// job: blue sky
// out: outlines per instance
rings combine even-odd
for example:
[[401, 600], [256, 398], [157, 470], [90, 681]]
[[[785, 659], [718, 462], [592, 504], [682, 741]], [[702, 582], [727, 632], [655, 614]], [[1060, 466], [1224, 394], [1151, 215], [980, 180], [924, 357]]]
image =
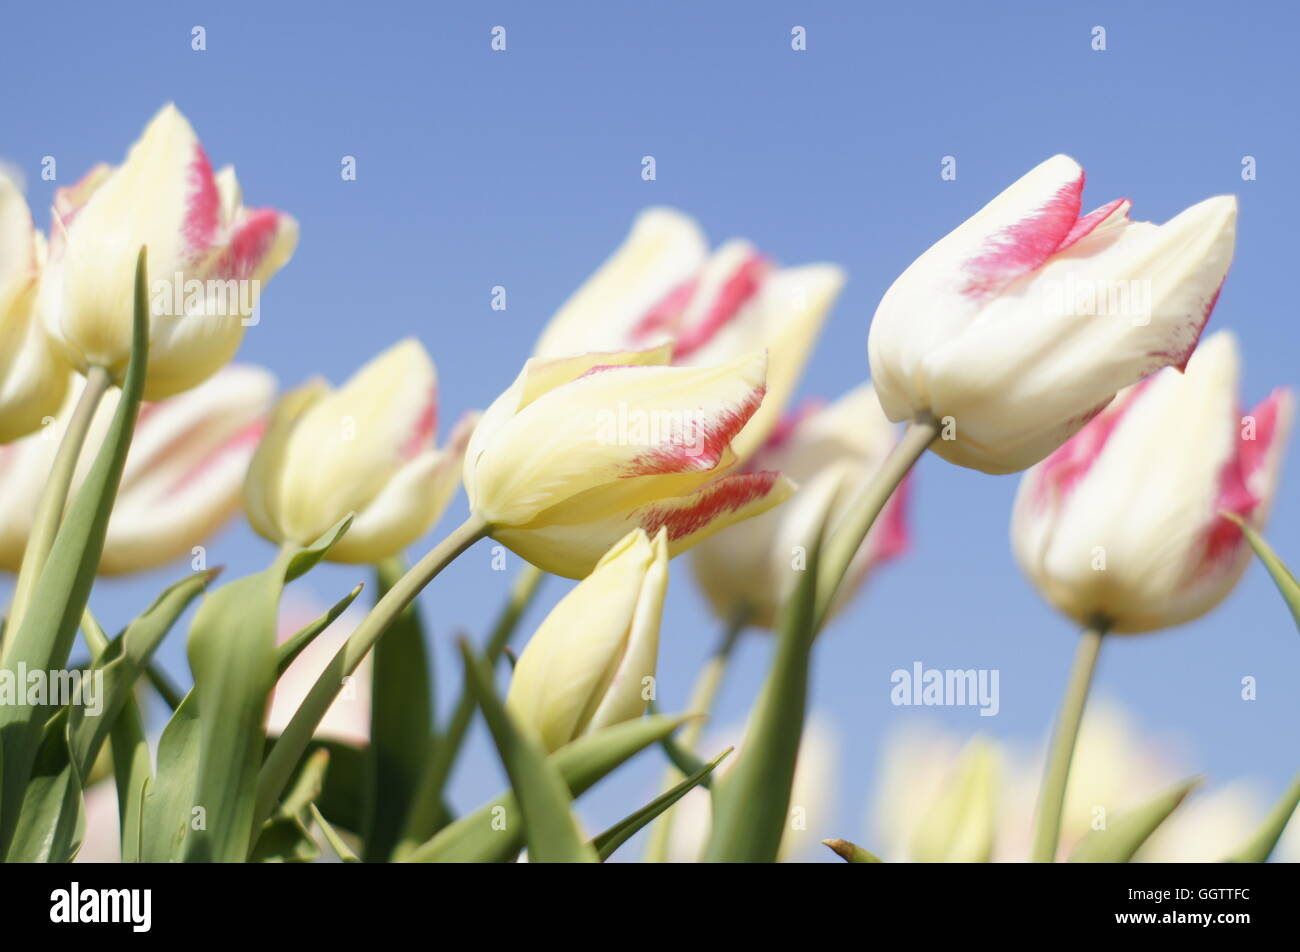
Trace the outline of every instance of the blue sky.
[[[145, 1], [122, 9], [85, 5], [74, 16], [32, 3], [7, 9], [0, 41], [0, 85], [7, 90], [0, 155], [24, 170], [38, 218], [53, 192], [99, 160], [117, 161], [157, 107], [173, 99], [194, 123], [215, 164], [236, 163], [247, 201], [290, 210], [303, 227], [298, 255], [267, 290], [261, 324], [248, 333], [239, 359], [267, 366], [288, 386], [317, 371], [338, 382], [366, 358], [405, 335], [418, 335], [440, 366], [445, 426], [464, 409], [485, 406], [513, 377], [549, 314], [612, 248], [642, 206], [668, 203], [695, 214], [713, 239], [746, 235], [783, 263], [836, 260], [850, 277], [801, 390], [834, 398], [867, 376], [866, 330], [881, 293], [912, 259], [1024, 171], [1057, 151], [1072, 154], [1088, 171], [1085, 207], [1127, 195], [1135, 218], [1162, 222], [1202, 197], [1232, 191], [1241, 201], [1237, 257], [1210, 326], [1236, 330], [1245, 360], [1245, 404], [1297, 379], [1293, 224], [1300, 215], [1300, 130], [1294, 121], [1296, 9], [1278, 4], [1143, 3], [846, 5], [825, 3], [487, 4], [224, 3], [212, 9]], [[935, 718], [952, 729], [1037, 743], [1052, 720], [1075, 644], [1072, 626], [1047, 608], [1015, 568], [1006, 535], [1017, 477], [990, 477], [926, 457], [915, 475], [912, 553], [879, 574], [818, 645], [813, 700], [840, 737], [838, 805], [815, 832], [869, 840], [864, 817], [883, 735], [911, 718]], [[1193, 766], [1217, 781], [1252, 775], [1272, 797], [1297, 767], [1299, 638], [1265, 573], [1256, 565], [1219, 610], [1178, 630], [1108, 644], [1097, 690], [1130, 706], [1153, 732], [1184, 736]], [[457, 629], [481, 635], [509, 583], [481, 544], [425, 591], [446, 707]], [[684, 563], [675, 566], [664, 627], [659, 693], [667, 708], [680, 705], [716, 631]], [[918, 661], [929, 667], [999, 668], [1002, 711], [894, 708], [889, 702], [890, 672]], [[652, 788], [661, 764], [649, 755], [583, 802], [592, 827], [630, 810]], [[744, 642], [722, 698], [720, 721], [741, 719], [761, 680], [771, 644], [759, 636]], [[139, 611], [182, 566], [100, 586], [92, 605], [115, 625]], [[1268, 533], [1285, 556], [1300, 564], [1299, 467], [1288, 467]], [[498, 789], [502, 775], [479, 728], [454, 788], [464, 807]], [[239, 524], [212, 542], [208, 557], [239, 574], [263, 567], [272, 549]], [[340, 596], [361, 576], [356, 568], [326, 567], [305, 580], [321, 599]], [[528, 630], [569, 583], [552, 579], [525, 626]], [[183, 631], [163, 648], [166, 667], [184, 672]], [[509, 49], [491, 53], [489, 30], [505, 25]], [[492, 286], [508, 287], [508, 310], [489, 309]], [[1240, 700], [1241, 677], [1258, 678], [1258, 701]], [[43, 156], [57, 158], [58, 182], [39, 179]], [[791, 26], [807, 28], [807, 51], [790, 50]], [[957, 180], [940, 180], [942, 156], [957, 157]], [[356, 156], [357, 181], [340, 179], [342, 156]], [[640, 158], [656, 156], [657, 180], [641, 180]], [[191, 50], [192, 26], [206, 28], [207, 50]], [[1245, 155], [1257, 158], [1257, 180], [1241, 180]], [[1095, 25], [1106, 27], [1107, 50], [1090, 48]], [[445, 532], [465, 510], [462, 496], [439, 528]]]

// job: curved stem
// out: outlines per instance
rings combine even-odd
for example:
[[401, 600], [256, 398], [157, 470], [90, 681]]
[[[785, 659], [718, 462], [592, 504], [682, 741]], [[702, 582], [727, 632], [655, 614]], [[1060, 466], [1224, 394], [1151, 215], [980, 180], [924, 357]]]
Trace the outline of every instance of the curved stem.
[[320, 721], [343, 686], [344, 679], [352, 674], [377, 641], [424, 587], [458, 556], [488, 533], [489, 526], [472, 514], [464, 523], [454, 530], [400, 578], [376, 604], [340, 648], [298, 708], [266, 757], [259, 775], [256, 809], [256, 824], [269, 817]]
[[940, 422], [932, 413], [924, 412], [910, 422], [901, 440], [894, 447], [869, 482], [849, 506], [835, 531], [826, 542], [821, 555], [816, 606], [814, 612], [814, 627], [820, 629], [827, 619], [837, 592], [855, 556], [884, 506], [922, 454], [939, 435]]
[[1052, 747], [1047, 763], [1040, 797], [1038, 822], [1036, 827], [1031, 857], [1034, 862], [1054, 862], [1058, 848], [1062, 815], [1073, 755], [1081, 722], [1102, 641], [1107, 628], [1105, 622], [1096, 622], [1087, 628], [1082, 634], [1058, 719]]
[[86, 373], [85, 384], [62, 437], [35, 513], [32, 529], [24, 553], [16, 584], [7, 626], [10, 632], [16, 631], [29, 605], [42, 569], [48, 557], [62, 519], [72, 481], [85, 440], [99, 404], [112, 382], [110, 373], [102, 367], [90, 367]]
[[[442, 795], [476, 708], [475, 696], [467, 684], [463, 684], [456, 706], [445, 731], [437, 737], [406, 821], [404, 833], [394, 851], [394, 859], [401, 859], [432, 836], [438, 829], [442, 804]], [[482, 653], [483, 661], [490, 666], [495, 665], [516, 629], [520, 619], [534, 598], [545, 573], [529, 563], [515, 579], [508, 601], [501, 612]]]
[[[734, 648], [753, 614], [752, 606], [743, 602], [736, 606], [729, 617], [717, 650], [709, 658], [697, 678], [687, 710], [692, 713], [708, 715], [712, 711]], [[659, 817], [652, 827], [645, 855], [646, 862], [667, 862], [675, 810], [670, 808]], [[682, 727], [678, 742], [687, 752], [694, 752], [703, 729], [705, 718], [694, 718]], [[665, 774], [662, 786], [664, 791], [669, 790], [683, 779], [683, 774], [676, 767], [669, 767]]]

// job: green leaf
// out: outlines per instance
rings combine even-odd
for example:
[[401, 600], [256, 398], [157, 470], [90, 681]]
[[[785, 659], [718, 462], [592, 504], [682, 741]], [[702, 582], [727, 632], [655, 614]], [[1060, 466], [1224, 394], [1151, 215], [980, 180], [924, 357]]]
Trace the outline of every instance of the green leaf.
[[[363, 858], [367, 863], [388, 860], [400, 837], [423, 772], [433, 736], [432, 687], [429, 660], [419, 613], [414, 602], [401, 613], [372, 651], [372, 710], [367, 761]], [[380, 599], [407, 570], [399, 558], [377, 566]]]
[[1288, 605], [1298, 629], [1300, 626], [1300, 584], [1266, 541], [1248, 524], [1234, 513], [1223, 511], [1220, 514], [1238, 525], [1249, 543], [1270, 574], [1275, 584]]
[[863, 848], [847, 840], [836, 838], [832, 839], [826, 839], [821, 842], [847, 862], [852, 863], [882, 863], [881, 859]]
[[326, 774], [317, 805], [332, 825], [359, 834], [363, 825], [365, 776], [367, 753], [362, 749], [334, 739], [314, 740], [305, 760], [309, 760], [311, 752], [320, 749], [328, 750], [330, 758], [330, 768]]
[[201, 738], [195, 693], [191, 690], [174, 711], [160, 738], [157, 754], [155, 775], [145, 785], [140, 855], [141, 862], [162, 863], [181, 859], [185, 836], [192, 825], [202, 819], [194, 813], [195, 797], [194, 793]]
[[1143, 805], [1117, 817], [1104, 829], [1090, 831], [1077, 845], [1069, 858], [1069, 862], [1108, 863], [1128, 863], [1141, 847], [1156, 830], [1177, 808], [1194, 788], [1202, 782], [1200, 776], [1186, 780]]
[[307, 625], [281, 644], [277, 650], [277, 677], [282, 676], [288, 668], [303, 650], [349, 607], [363, 589], [363, 584], [358, 584], [354, 589], [337, 602], [326, 612]]
[[67, 708], [61, 708], [46, 725], [33, 763], [21, 808], [6, 858], [7, 862], [66, 862], [76, 853], [84, 836], [85, 820], [82, 792], [68, 755], [66, 740]]
[[[514, 856], [523, 845], [523, 819], [513, 792], [507, 791], [472, 813], [446, 826], [430, 840], [411, 853], [408, 859], [414, 862], [503, 862]], [[676, 730], [692, 716], [656, 715], [625, 722], [578, 738], [548, 757], [573, 796], [577, 797], [634, 755]]]
[[309, 831], [311, 816], [309, 809], [321, 793], [329, 764], [329, 752], [323, 748], [316, 750], [305, 759], [304, 766], [283, 798], [275, 814], [264, 823], [249, 856], [250, 862], [292, 863], [311, 862], [320, 857], [321, 850]]
[[[704, 767], [705, 763], [679, 743], [670, 735], [661, 740], [660, 745], [671, 764], [684, 776], [690, 776], [698, 772]], [[701, 783], [704, 788], [711, 788], [712, 778], [706, 773]], [[649, 710], [651, 714], [659, 713], [658, 704], [652, 700], [649, 704]]]
[[324, 837], [340, 860], [345, 863], [353, 863], [360, 862], [359, 858], [348, 847], [341, 836], [336, 832], [314, 803], [309, 806], [312, 817], [320, 828]]
[[1268, 860], [1300, 803], [1300, 774], [1297, 774], [1278, 802], [1271, 811], [1260, 828], [1244, 846], [1226, 860], [1227, 862], [1250, 863], [1262, 863]]
[[751, 715], [744, 752], [726, 777], [718, 780], [713, 789], [713, 827], [704, 855], [705, 862], [775, 862], [786, 827], [793, 780], [806, 712], [812, 647], [817, 631], [815, 616], [821, 546], [832, 499], [829, 494], [820, 507], [821, 517], [809, 549], [807, 566], [791, 599], [783, 606], [775, 655], [768, 677]]
[[[16, 631], [7, 633], [4, 649], [4, 668], [12, 671], [23, 665], [29, 671], [52, 671], [65, 667], [96, 573], [113, 504], [118, 489], [141, 400], [148, 357], [148, 299], [146, 255], [142, 247], [136, 265], [131, 358], [123, 381], [121, 397], [95, 460], [62, 521], [34, 589], [32, 600]], [[50, 710], [29, 705], [0, 704], [0, 739], [6, 752], [0, 783], [0, 855], [6, 855], [39, 748], [43, 745], [42, 731]]]
[[190, 696], [197, 701], [200, 736], [194, 806], [202, 811], [199, 821], [185, 839], [185, 858], [190, 861], [243, 862], [253, 846], [255, 795], [265, 744], [264, 719], [269, 696], [275, 684], [277, 665], [276, 632], [280, 595], [284, 584], [317, 564], [352, 522], [350, 514], [308, 547], [283, 553], [268, 570], [230, 583], [205, 597], [190, 629], [188, 653], [195, 684]]
[[716, 767], [733, 751], [735, 747], [729, 747], [714, 759], [689, 775], [680, 782], [639, 810], [621, 820], [594, 838], [592, 844], [602, 862], [609, 858], [617, 848], [672, 806], [692, 789], [703, 782]]
[[584, 841], [571, 809], [571, 796], [562, 777], [536, 740], [516, 725], [497, 694], [490, 667], [475, 658], [467, 642], [461, 640], [460, 647], [467, 679], [477, 697], [523, 815], [525, 837], [531, 862], [596, 862], [595, 850]]

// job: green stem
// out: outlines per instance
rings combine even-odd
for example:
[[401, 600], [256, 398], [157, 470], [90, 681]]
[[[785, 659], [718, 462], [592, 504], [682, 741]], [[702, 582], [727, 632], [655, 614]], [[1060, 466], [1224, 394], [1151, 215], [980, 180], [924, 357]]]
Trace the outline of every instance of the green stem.
[[344, 678], [350, 676], [388, 628], [426, 585], [460, 554], [489, 533], [489, 527], [478, 517], [472, 515], [439, 543], [394, 584], [376, 604], [349, 637], [319, 677], [266, 757], [259, 775], [255, 819], [257, 825], [269, 817], [309, 743], [317, 726], [342, 687]]
[[[742, 601], [733, 611], [729, 617], [717, 650], [709, 658], [697, 678], [687, 710], [693, 714], [709, 715], [714, 705], [735, 646], [753, 614], [752, 606]], [[669, 808], [653, 824], [645, 856], [645, 862], [663, 863], [668, 859], [675, 808]], [[677, 742], [686, 751], [695, 752], [706, 718], [696, 718], [684, 724]], [[663, 792], [670, 790], [683, 779], [683, 774], [675, 767], [669, 767], [665, 773], [662, 785]]]
[[1045, 771], [1039, 806], [1039, 816], [1031, 854], [1033, 862], [1054, 862], [1058, 848], [1062, 816], [1072, 760], [1080, 726], [1102, 641], [1108, 625], [1099, 620], [1086, 628], [1082, 634], [1057, 724], [1054, 740]]
[[42, 569], [48, 557], [62, 519], [68, 495], [86, 437], [100, 402], [112, 383], [111, 374], [102, 367], [90, 367], [86, 373], [85, 385], [62, 437], [35, 513], [32, 530], [27, 543], [15, 587], [7, 628], [10, 632], [16, 632], [29, 605]]
[[896, 444], [872, 478], [850, 505], [823, 549], [814, 616], [815, 628], [820, 629], [826, 621], [838, 590], [855, 556], [884, 506], [922, 454], [939, 435], [940, 421], [928, 412], [923, 412], [910, 422], [901, 440]]
[[[476, 707], [475, 697], [468, 684], [462, 684], [459, 697], [446, 730], [437, 738], [409, 813], [403, 835], [394, 852], [394, 858], [400, 860], [431, 837], [439, 827], [443, 793]], [[483, 659], [489, 667], [495, 665], [516, 629], [520, 619], [534, 598], [544, 576], [541, 570], [530, 564], [523, 569], [514, 582], [509, 599], [499, 616], [483, 651]]]

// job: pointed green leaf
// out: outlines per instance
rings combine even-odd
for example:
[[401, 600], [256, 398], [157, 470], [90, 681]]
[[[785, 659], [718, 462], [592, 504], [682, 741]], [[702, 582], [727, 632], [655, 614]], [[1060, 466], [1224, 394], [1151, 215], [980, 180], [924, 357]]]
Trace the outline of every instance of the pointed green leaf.
[[461, 640], [460, 647], [467, 679], [477, 697], [523, 815], [525, 837], [531, 862], [596, 862], [596, 852], [584, 841], [571, 808], [571, 795], [561, 775], [537, 741], [516, 725], [497, 694], [490, 667], [475, 658], [467, 642]]
[[882, 863], [881, 859], [863, 848], [847, 840], [835, 838], [822, 840], [824, 844], [848, 863]]
[[678, 801], [692, 789], [703, 782], [714, 769], [733, 751], [735, 747], [728, 747], [713, 760], [707, 763], [641, 809], [619, 821], [593, 839], [592, 844], [603, 863], [616, 849]]
[[326, 612], [307, 625], [281, 644], [277, 650], [277, 677], [282, 676], [298, 655], [338, 618], [347, 610], [363, 589], [363, 584], [358, 584], [354, 589], [337, 602]]
[[1090, 831], [1077, 845], [1069, 858], [1069, 862], [1110, 863], [1128, 863], [1147, 840], [1202, 780], [1198, 776], [1181, 783], [1141, 806], [1117, 817], [1104, 829]]
[[322, 834], [331, 848], [343, 863], [356, 863], [361, 861], [356, 855], [346, 844], [343, 839], [324, 817], [314, 802], [308, 806], [312, 817], [321, 830]]
[[[657, 715], [621, 723], [578, 738], [548, 757], [575, 798], [637, 753], [674, 731], [690, 719], [689, 715]], [[414, 862], [504, 862], [523, 846], [523, 819], [513, 792], [507, 791], [472, 813], [446, 826], [430, 840], [411, 853], [408, 859]]]
[[[146, 255], [142, 247], [136, 265], [131, 358], [122, 385], [122, 394], [95, 460], [62, 521], [34, 589], [31, 604], [15, 631], [7, 633], [4, 649], [4, 665], [7, 670], [52, 671], [65, 667], [93, 583], [141, 401], [148, 356], [148, 299]], [[42, 739], [42, 730], [51, 710], [28, 705], [0, 704], [0, 736], [6, 752], [0, 783], [0, 855], [6, 854]]]
[[1225, 861], [1229, 862], [1250, 863], [1262, 863], [1268, 860], [1300, 803], [1300, 774], [1297, 774], [1278, 802], [1271, 811], [1260, 828], [1244, 846]]
[[1266, 568], [1289, 607], [1296, 625], [1300, 629], [1300, 584], [1286, 566], [1260, 534], [1236, 514], [1224, 511], [1219, 514], [1238, 525], [1260, 560]]

